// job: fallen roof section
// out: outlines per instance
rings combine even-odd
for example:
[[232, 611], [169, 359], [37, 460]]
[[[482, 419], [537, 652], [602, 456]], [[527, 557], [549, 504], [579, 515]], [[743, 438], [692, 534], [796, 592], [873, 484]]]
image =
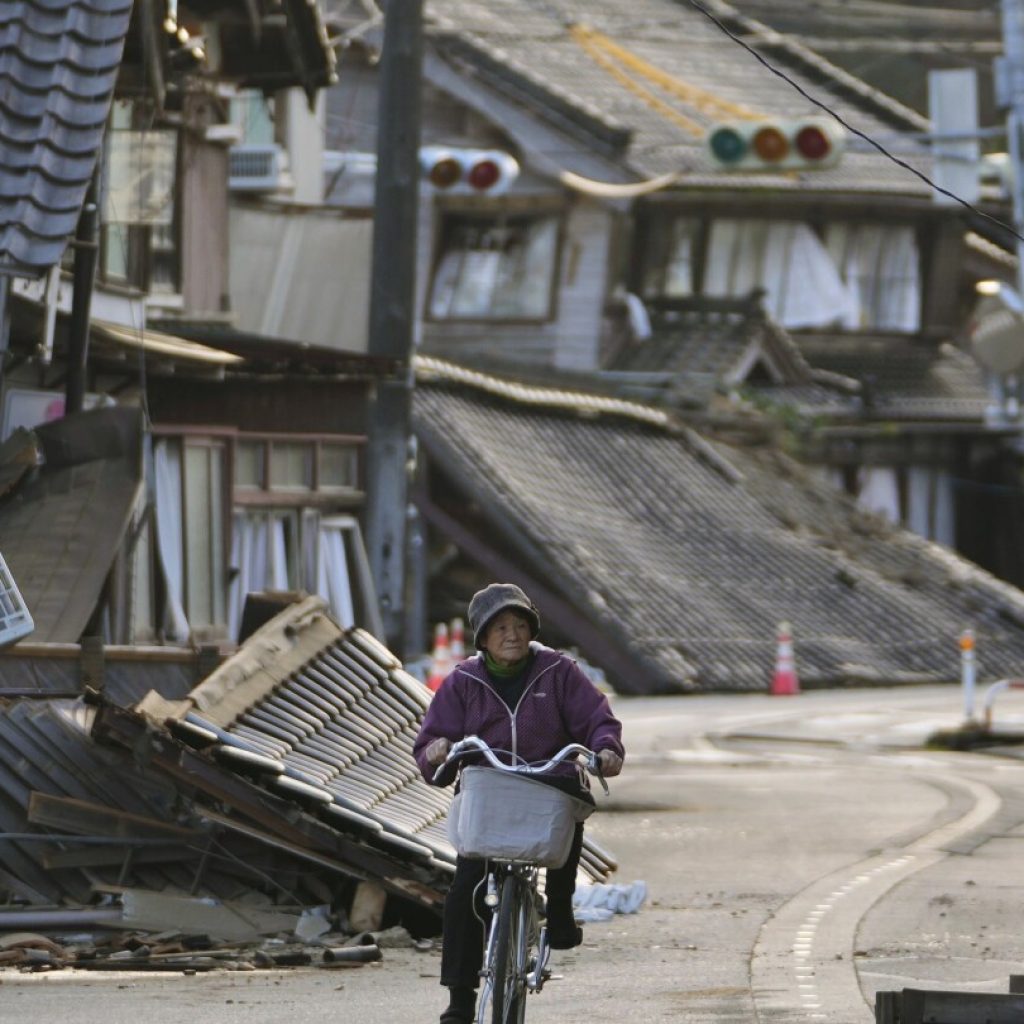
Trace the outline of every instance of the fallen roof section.
[[[522, 385], [493, 378], [478, 387], [474, 377], [434, 360], [420, 377], [414, 400], [414, 430], [446, 482], [443, 499], [419, 498], [425, 518], [491, 572], [508, 571], [512, 580], [546, 588], [556, 603], [558, 619], [589, 660], [604, 666], [617, 689], [632, 693], [764, 689], [770, 679], [779, 621], [792, 622], [798, 667], [805, 685], [950, 680], [958, 675], [955, 639], [967, 625], [975, 629], [986, 674], [1014, 674], [1024, 657], [1024, 595], [949, 551], [857, 509], [850, 500], [775, 449], [735, 447], [595, 400], [565, 401], [561, 392], [531, 387], [528, 402], [521, 399]], [[458, 514], [470, 499], [482, 518], [479, 525]]]
[[[330, 903], [343, 919], [366, 886], [399, 899], [400, 905], [438, 913], [454, 868], [455, 854], [444, 830], [451, 792], [426, 785], [412, 756], [412, 744], [431, 694], [387, 649], [362, 629], [345, 630], [330, 618], [322, 598], [310, 597], [289, 605], [260, 629], [184, 697], [150, 692], [136, 708], [126, 708], [93, 692], [88, 699], [0, 700], [0, 893], [27, 908], [34, 926], [149, 929], [198, 927], [194, 897], [239, 901], [266, 912], [267, 928], [280, 929], [282, 912]], [[602, 880], [616, 867], [611, 856], [587, 839], [581, 865], [589, 877]], [[0, 914], [0, 930], [15, 920]]]
[[42, 465], [0, 504], [0, 546], [36, 624], [32, 639], [38, 642], [77, 643], [97, 605], [142, 488], [142, 414], [137, 408], [111, 407], [68, 416], [35, 429], [42, 454]]

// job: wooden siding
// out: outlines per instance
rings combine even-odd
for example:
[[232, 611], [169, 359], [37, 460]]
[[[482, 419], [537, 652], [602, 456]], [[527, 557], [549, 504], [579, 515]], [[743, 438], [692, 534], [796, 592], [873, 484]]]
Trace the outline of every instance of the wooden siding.
[[364, 381], [290, 379], [203, 381], [169, 377], [151, 380], [149, 384], [149, 406], [153, 421], [161, 424], [198, 425], [231, 427], [250, 432], [285, 432], [366, 434], [367, 410], [371, 385]]
[[[607, 286], [609, 250], [613, 213], [595, 203], [580, 201], [569, 208], [563, 228], [555, 302], [555, 319], [545, 323], [489, 321], [459, 322], [421, 320], [422, 352], [464, 363], [485, 360], [512, 361], [524, 366], [586, 370], [597, 368], [602, 316]], [[417, 245], [419, 274], [417, 309], [422, 317], [426, 304], [433, 263], [439, 212], [431, 203], [422, 203]]]

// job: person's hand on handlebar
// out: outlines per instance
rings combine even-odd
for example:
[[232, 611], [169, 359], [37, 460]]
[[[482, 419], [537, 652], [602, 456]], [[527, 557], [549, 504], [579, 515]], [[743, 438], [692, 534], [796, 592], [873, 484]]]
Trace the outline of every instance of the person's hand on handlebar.
[[622, 769], [623, 761], [619, 755], [610, 749], [603, 749], [598, 754], [598, 762], [601, 774], [605, 777], [613, 777], [619, 775]]
[[451, 747], [451, 743], [446, 737], [438, 737], [429, 743], [424, 752], [424, 756], [429, 764], [434, 767], [441, 765], [445, 760]]

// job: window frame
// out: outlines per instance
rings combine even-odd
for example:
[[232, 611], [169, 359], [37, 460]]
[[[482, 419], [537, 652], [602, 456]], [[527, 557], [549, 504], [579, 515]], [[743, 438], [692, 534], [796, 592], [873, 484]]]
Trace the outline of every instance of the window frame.
[[[867, 222], [863, 216], [823, 209], [810, 216], [795, 209], [786, 208], [771, 216], [740, 206], [733, 210], [702, 211], [692, 207], [668, 208], [661, 204], [647, 207], [640, 216], [633, 253], [640, 257], [632, 260], [629, 281], [630, 289], [651, 307], [671, 309], [674, 305], [714, 298], [706, 295], [704, 289], [707, 276], [708, 256], [714, 221], [725, 219], [776, 221], [798, 221], [808, 226], [827, 247], [827, 228], [832, 224], [847, 223], [855, 227], [869, 223], [889, 227], [903, 226], [912, 228], [920, 260], [918, 285], [920, 308], [919, 319], [923, 326], [926, 300], [927, 272], [924, 260], [924, 226], [918, 218], [876, 218]], [[659, 225], [666, 225], [663, 239], [671, 240], [671, 224], [677, 220], [693, 220], [699, 224], [694, 236], [692, 260], [693, 274], [692, 289], [690, 295], [666, 295], [664, 289], [669, 266], [667, 245], [655, 244]], [[662, 257], [657, 276], [661, 283], [658, 292], [650, 292], [644, 287], [652, 271], [648, 259], [650, 254]], [[897, 331], [869, 325], [861, 328], [843, 328], [843, 333], [854, 334], [893, 333], [910, 336], [918, 332]], [[795, 331], [809, 330], [813, 333], [818, 328], [791, 328]], [[736, 295], [733, 299], [742, 299], [746, 296]], [[841, 277], [843, 268], [838, 268]]]
[[[104, 284], [135, 289], [164, 298], [181, 295], [183, 283], [182, 262], [182, 227], [181, 222], [183, 147], [182, 130], [166, 124], [156, 125], [152, 123], [152, 117], [141, 103], [126, 101], [132, 103], [127, 112], [128, 124], [115, 127], [115, 121], [119, 119], [118, 112], [112, 110], [107, 122], [102, 155], [102, 181], [97, 278]], [[154, 232], [151, 224], [143, 221], [115, 221], [104, 218], [108, 199], [111, 150], [115, 134], [142, 134], [158, 130], [175, 136], [173, 183], [170, 199], [171, 215], [169, 226], [171, 243], [162, 250], [173, 273], [173, 288], [153, 292], [154, 250]], [[113, 245], [120, 244], [111, 238], [110, 225], [119, 225], [125, 231], [124, 276], [107, 271], [107, 259]]]
[[[534, 202], [505, 203], [498, 210], [491, 205], [440, 203], [435, 207], [434, 226], [430, 267], [423, 298], [422, 318], [425, 323], [444, 325], [538, 325], [551, 323], [557, 319], [559, 304], [558, 286], [561, 279], [566, 237], [566, 211], [564, 205], [548, 201]], [[432, 311], [434, 291], [444, 256], [450, 251], [446, 244], [446, 239], [459, 223], [477, 221], [486, 225], [500, 227], [502, 220], [536, 221], [548, 219], [555, 220], [555, 234], [554, 251], [548, 277], [546, 310], [541, 316], [478, 315], [464, 316], [453, 315], [439, 316]]]

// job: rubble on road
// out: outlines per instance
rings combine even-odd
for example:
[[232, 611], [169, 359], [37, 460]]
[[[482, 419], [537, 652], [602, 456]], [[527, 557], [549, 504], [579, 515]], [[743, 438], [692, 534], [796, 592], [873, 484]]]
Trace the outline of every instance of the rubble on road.
[[[0, 938], [6, 932], [86, 937], [82, 942], [0, 946], [0, 965], [38, 971], [64, 965], [96, 970], [243, 970], [292, 963], [331, 967], [376, 962], [390, 944], [409, 945], [438, 931], [438, 913], [454, 869], [455, 854], [444, 828], [452, 793], [425, 784], [411, 755], [413, 740], [431, 695], [384, 646], [360, 628], [344, 629], [334, 622], [321, 598], [292, 603], [268, 622], [183, 698], [169, 699], [154, 690], [133, 707], [120, 706], [96, 692], [83, 699], [24, 699], [0, 704]], [[593, 881], [603, 881], [616, 866], [612, 857], [588, 838], [580, 868]]]

